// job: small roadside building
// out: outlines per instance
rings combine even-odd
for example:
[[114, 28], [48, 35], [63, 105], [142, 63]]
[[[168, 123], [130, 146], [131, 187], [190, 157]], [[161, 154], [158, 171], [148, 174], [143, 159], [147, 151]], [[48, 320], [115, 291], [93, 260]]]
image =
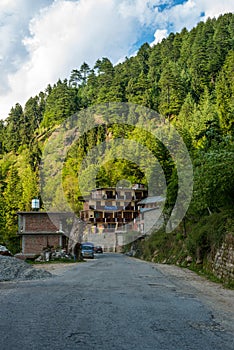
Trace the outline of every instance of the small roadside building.
[[69, 234], [72, 224], [74, 218], [74, 214], [70, 213], [60, 212], [49, 212], [49, 213], [41, 211], [30, 211], [28, 212], [18, 212], [18, 233], [21, 238], [21, 242], [22, 252], [17, 256], [24, 258], [33, 258], [38, 255], [42, 253], [44, 249], [51, 248], [55, 249], [58, 248], [67, 249], [68, 245], [68, 240]]

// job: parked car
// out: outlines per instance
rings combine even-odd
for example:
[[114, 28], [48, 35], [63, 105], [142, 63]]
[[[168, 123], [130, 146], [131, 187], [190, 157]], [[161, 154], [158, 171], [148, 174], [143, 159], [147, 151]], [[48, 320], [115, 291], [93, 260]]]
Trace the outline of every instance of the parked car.
[[100, 246], [96, 246], [94, 249], [95, 253], [103, 253], [103, 248]]
[[92, 243], [86, 242], [84, 243], [82, 243], [81, 248], [81, 254], [83, 258], [92, 258], [93, 260], [94, 256], [94, 245]]
[[0, 255], [9, 256], [13, 256], [11, 252], [4, 246], [0, 245]]

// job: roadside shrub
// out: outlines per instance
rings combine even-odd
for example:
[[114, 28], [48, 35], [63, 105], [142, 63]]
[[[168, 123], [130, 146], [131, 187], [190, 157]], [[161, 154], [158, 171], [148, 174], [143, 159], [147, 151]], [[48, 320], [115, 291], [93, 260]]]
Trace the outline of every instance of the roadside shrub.
[[228, 229], [230, 218], [230, 212], [221, 212], [219, 213], [214, 213], [208, 216], [204, 217], [197, 223], [193, 226], [188, 236], [187, 243], [187, 248], [189, 253], [194, 257], [203, 260], [206, 255], [213, 252], [220, 246], [224, 236]]

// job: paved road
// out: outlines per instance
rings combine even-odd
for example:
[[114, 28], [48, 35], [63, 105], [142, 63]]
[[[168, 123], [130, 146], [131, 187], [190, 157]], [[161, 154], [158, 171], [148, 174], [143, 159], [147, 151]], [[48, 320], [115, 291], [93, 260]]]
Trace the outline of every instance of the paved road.
[[0, 349], [5, 350], [17, 349], [24, 350], [50, 349], [63, 350], [85, 350], [100, 349], [105, 350], [116, 349], [123, 350], [127, 349], [174, 350], [191, 350], [195, 349], [218, 350], [234, 350], [233, 334], [230, 323], [223, 323], [220, 314], [196, 294], [195, 290], [181, 279], [166, 275], [155, 265], [129, 258], [119, 254], [104, 254], [97, 256], [94, 260], [70, 266], [59, 275], [47, 280], [20, 282], [4, 282], [0, 284]]

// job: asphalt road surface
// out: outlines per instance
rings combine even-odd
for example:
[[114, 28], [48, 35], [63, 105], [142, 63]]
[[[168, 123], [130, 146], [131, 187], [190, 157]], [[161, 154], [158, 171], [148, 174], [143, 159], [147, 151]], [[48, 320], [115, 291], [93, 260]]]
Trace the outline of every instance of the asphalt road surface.
[[[94, 259], [84, 263], [74, 264], [57, 271], [57, 276], [46, 280], [42, 280], [18, 282], [0, 282], [0, 349], [5, 350], [17, 349], [24, 350], [50, 349], [63, 350], [85, 350], [100, 349], [105, 350], [116, 349], [123, 350], [127, 349], [174, 350], [194, 349], [217, 350], [234, 350], [233, 331], [233, 313], [232, 304], [228, 305], [214, 295], [206, 295], [206, 290], [200, 291], [193, 283], [193, 274], [179, 273], [179, 269], [174, 269], [170, 274], [170, 267], [163, 269], [161, 265], [153, 264], [126, 257], [120, 254], [100, 254]], [[228, 297], [233, 296], [233, 291], [228, 291]]]

